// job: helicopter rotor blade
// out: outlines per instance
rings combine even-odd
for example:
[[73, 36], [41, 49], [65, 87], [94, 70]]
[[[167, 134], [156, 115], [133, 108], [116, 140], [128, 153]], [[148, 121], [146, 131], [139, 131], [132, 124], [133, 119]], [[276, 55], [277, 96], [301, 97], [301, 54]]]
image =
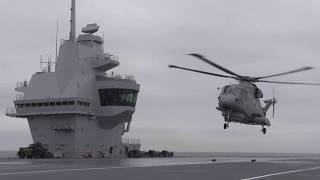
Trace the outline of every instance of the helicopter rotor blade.
[[296, 82], [292, 82], [278, 81], [273, 81], [259, 80], [255, 81], [258, 82], [268, 83], [279, 84], [284, 84], [299, 85], [313, 85], [315, 86], [320, 85], [319, 83], [308, 83]]
[[228, 69], [224, 68], [224, 67], [213, 62], [208, 59], [204, 56], [200, 54], [194, 53], [190, 54], [187, 55], [189, 55], [197, 58], [215, 67], [228, 74], [236, 76], [240, 78], [243, 77], [233, 72]]
[[213, 73], [208, 72], [204, 71], [197, 70], [188, 68], [181, 67], [173, 65], [170, 65], [167, 67], [172, 68], [181, 69], [183, 70], [195, 72], [205, 74], [219, 77], [228, 78], [237, 79], [235, 80], [239, 79], [236, 77], [224, 75]]
[[260, 79], [268, 78], [272, 77], [281, 76], [285, 75], [299, 72], [304, 71], [311, 70], [315, 68], [311, 67], [306, 66], [298, 69], [297, 69], [282, 73], [272, 75], [259, 77], [255, 78], [255, 79], [259, 80]]

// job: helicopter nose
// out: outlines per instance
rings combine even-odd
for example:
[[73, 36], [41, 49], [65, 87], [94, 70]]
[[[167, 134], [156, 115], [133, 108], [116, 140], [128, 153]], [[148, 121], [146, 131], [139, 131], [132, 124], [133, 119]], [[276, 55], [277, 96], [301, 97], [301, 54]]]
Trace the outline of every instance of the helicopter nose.
[[219, 105], [223, 107], [224, 108], [228, 109], [233, 108], [238, 101], [238, 98], [234, 97], [236, 96], [228, 95], [222, 95], [224, 96], [219, 96]]

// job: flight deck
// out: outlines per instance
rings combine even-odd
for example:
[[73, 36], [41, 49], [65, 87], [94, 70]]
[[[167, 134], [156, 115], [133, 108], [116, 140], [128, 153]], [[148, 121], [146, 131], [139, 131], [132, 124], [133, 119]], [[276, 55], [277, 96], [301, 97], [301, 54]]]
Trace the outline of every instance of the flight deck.
[[[210, 180], [214, 179], [225, 180], [246, 180], [265, 179], [269, 180], [284, 179], [292, 179], [290, 180], [301, 179], [316, 180], [320, 179], [320, 158], [314, 157], [277, 158], [229, 157], [211, 157], [191, 158], [183, 157], [185, 158], [163, 159], [63, 159], [41, 160], [28, 160], [4, 159], [0, 161], [0, 180], [16, 180], [20, 179], [29, 180], [47, 179], [45, 180], [62, 179], [72, 179], [83, 180], [87, 179], [96, 180], [109, 179], [120, 180], [124, 179], [137, 180], [159, 180], [164, 179], [169, 180], [173, 179], [194, 180]], [[252, 162], [253, 158], [257, 162]]]

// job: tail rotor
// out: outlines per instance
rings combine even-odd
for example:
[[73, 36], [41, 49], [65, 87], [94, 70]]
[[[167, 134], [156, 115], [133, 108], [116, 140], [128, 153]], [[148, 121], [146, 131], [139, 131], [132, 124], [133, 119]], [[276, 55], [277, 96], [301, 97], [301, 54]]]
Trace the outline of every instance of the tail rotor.
[[275, 104], [277, 103], [277, 99], [275, 97], [275, 92], [273, 87], [273, 96], [272, 101], [273, 113], [272, 117], [274, 118], [275, 114]]

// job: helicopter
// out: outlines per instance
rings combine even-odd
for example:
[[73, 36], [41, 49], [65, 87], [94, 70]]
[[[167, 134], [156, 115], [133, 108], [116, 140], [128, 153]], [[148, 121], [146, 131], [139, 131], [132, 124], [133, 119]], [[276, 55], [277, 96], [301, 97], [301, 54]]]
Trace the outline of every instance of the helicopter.
[[306, 66], [301, 68], [282, 73], [266, 76], [255, 77], [245, 76], [240, 75], [220, 65], [211, 61], [201, 54], [194, 53], [188, 55], [192, 56], [222, 71], [229, 75], [218, 74], [199, 70], [182, 67], [174, 65], [169, 65], [169, 68], [173, 68], [209, 75], [224, 78], [234, 79], [239, 83], [227, 85], [222, 88], [218, 97], [218, 106], [216, 109], [221, 112], [225, 122], [223, 128], [225, 129], [229, 128], [230, 122], [251, 125], [257, 125], [262, 127], [261, 131], [266, 135], [266, 126], [272, 126], [266, 114], [270, 107], [272, 106], [273, 111], [272, 115], [274, 119], [275, 105], [278, 102], [274, 96], [274, 89], [273, 92], [273, 98], [262, 101], [266, 104], [261, 105], [260, 99], [264, 97], [261, 89], [259, 89], [255, 83], [270, 83], [279, 84], [302, 85], [320, 85], [316, 83], [289, 82], [281, 81], [276, 81], [262, 80], [264, 79], [274, 77], [281, 76], [314, 69], [313, 67]]

